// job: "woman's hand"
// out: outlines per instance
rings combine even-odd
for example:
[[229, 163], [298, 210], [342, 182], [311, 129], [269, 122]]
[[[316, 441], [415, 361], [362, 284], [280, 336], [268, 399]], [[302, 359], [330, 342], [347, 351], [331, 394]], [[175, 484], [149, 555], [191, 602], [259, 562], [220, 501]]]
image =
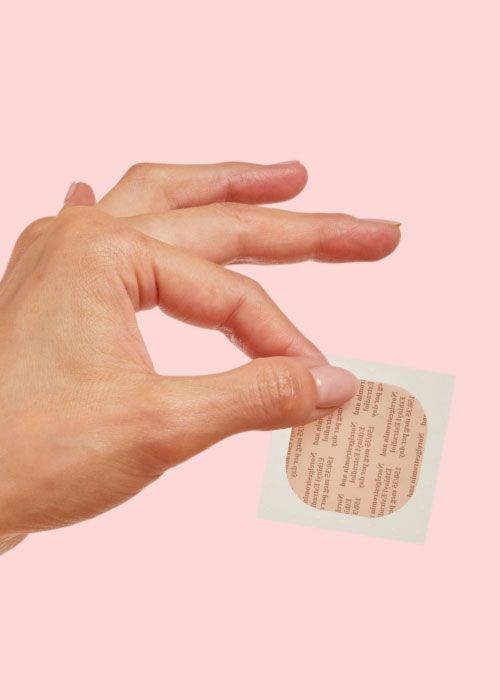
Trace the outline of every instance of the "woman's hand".
[[[166, 470], [229, 435], [252, 429], [271, 429], [306, 423], [326, 414], [353, 396], [358, 380], [346, 370], [331, 367], [317, 347], [300, 333], [256, 282], [222, 265], [239, 262], [271, 263], [312, 259], [326, 261], [374, 260], [389, 254], [399, 242], [399, 225], [338, 214], [297, 213], [255, 205], [289, 199], [304, 187], [308, 173], [298, 161], [270, 166], [234, 162], [209, 165], [135, 164], [109, 193], [96, 203], [90, 186], [80, 183], [72, 187], [64, 208], [56, 215], [34, 221], [20, 236], [0, 286], [0, 531], [7, 548], [25, 533], [67, 525], [98, 514], [130, 498]], [[136, 324], [136, 311], [158, 305], [168, 314], [196, 325], [221, 330], [253, 360], [237, 369], [209, 376], [158, 376]]]

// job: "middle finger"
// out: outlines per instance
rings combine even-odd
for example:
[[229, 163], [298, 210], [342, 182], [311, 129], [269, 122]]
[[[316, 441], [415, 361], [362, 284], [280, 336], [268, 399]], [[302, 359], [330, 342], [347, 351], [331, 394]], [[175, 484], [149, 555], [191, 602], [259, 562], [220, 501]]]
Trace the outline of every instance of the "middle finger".
[[221, 264], [240, 263], [281, 263], [308, 260], [335, 262], [374, 260], [382, 258], [394, 250], [400, 239], [399, 223], [374, 219], [360, 219], [346, 214], [330, 213], [302, 213], [267, 207], [261, 207], [231, 202], [219, 202], [208, 205], [175, 210], [166, 214], [154, 214], [129, 217], [123, 220], [138, 230], [152, 237]]

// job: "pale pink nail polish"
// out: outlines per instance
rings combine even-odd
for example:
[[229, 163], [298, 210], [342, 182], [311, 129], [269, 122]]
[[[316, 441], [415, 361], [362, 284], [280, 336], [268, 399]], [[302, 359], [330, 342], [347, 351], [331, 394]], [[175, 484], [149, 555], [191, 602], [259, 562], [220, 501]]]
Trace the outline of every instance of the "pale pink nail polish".
[[78, 183], [77, 182], [73, 182], [70, 186], [68, 190], [64, 199], [64, 203], [66, 203], [71, 197], [75, 191], [77, 187]]
[[362, 219], [363, 222], [368, 223], [381, 224], [385, 224], [397, 226], [401, 226], [401, 222], [391, 221], [393, 220], [374, 219], [369, 218], [365, 219]]
[[309, 369], [315, 380], [317, 388], [317, 408], [324, 408], [337, 406], [341, 405], [353, 397], [359, 390], [360, 382], [358, 378], [352, 373], [346, 369], [329, 365], [324, 365]]

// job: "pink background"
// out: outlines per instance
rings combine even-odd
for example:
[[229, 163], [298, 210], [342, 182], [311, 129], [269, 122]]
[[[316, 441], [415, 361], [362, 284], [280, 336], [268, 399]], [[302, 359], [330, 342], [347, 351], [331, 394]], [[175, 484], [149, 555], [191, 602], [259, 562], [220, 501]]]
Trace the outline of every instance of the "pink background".
[[[255, 275], [302, 330], [327, 353], [453, 373], [457, 379], [427, 542], [422, 546], [257, 520], [256, 514], [270, 433], [247, 433], [227, 440], [172, 471], [132, 501], [99, 518], [73, 527], [32, 536], [0, 559], [0, 692], [6, 700], [28, 699], [305, 698], [330, 696], [356, 698], [497, 697], [498, 573], [498, 349], [493, 336], [497, 327], [499, 110], [497, 104], [498, 27], [495, 2], [283, 1], [139, 2], [20, 2], [4, 11], [0, 33], [2, 84], [1, 179], [2, 201], [1, 268], [19, 232], [34, 218], [56, 212], [71, 180], [89, 180], [100, 197], [134, 161], [192, 162], [301, 160], [309, 169], [309, 185], [288, 209], [337, 211], [402, 221], [403, 241], [395, 254], [382, 262], [333, 266], [311, 263], [241, 270]], [[234, 367], [246, 359], [217, 333], [184, 326], [152, 310], [140, 320], [159, 372], [200, 373]]]

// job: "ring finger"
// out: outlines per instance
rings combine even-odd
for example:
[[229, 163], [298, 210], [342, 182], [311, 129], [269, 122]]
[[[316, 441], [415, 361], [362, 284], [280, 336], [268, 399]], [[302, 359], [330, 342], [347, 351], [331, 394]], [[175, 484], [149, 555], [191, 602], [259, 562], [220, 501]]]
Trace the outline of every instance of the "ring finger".
[[106, 195], [97, 202], [96, 207], [115, 217], [120, 217], [151, 213], [160, 213], [183, 207], [196, 206], [218, 201], [228, 201], [252, 203], [268, 203], [286, 200], [298, 194], [307, 183], [307, 170], [298, 160], [267, 165], [244, 162], [225, 162], [210, 164], [193, 164], [189, 165], [149, 163], [139, 163], [132, 166]]

